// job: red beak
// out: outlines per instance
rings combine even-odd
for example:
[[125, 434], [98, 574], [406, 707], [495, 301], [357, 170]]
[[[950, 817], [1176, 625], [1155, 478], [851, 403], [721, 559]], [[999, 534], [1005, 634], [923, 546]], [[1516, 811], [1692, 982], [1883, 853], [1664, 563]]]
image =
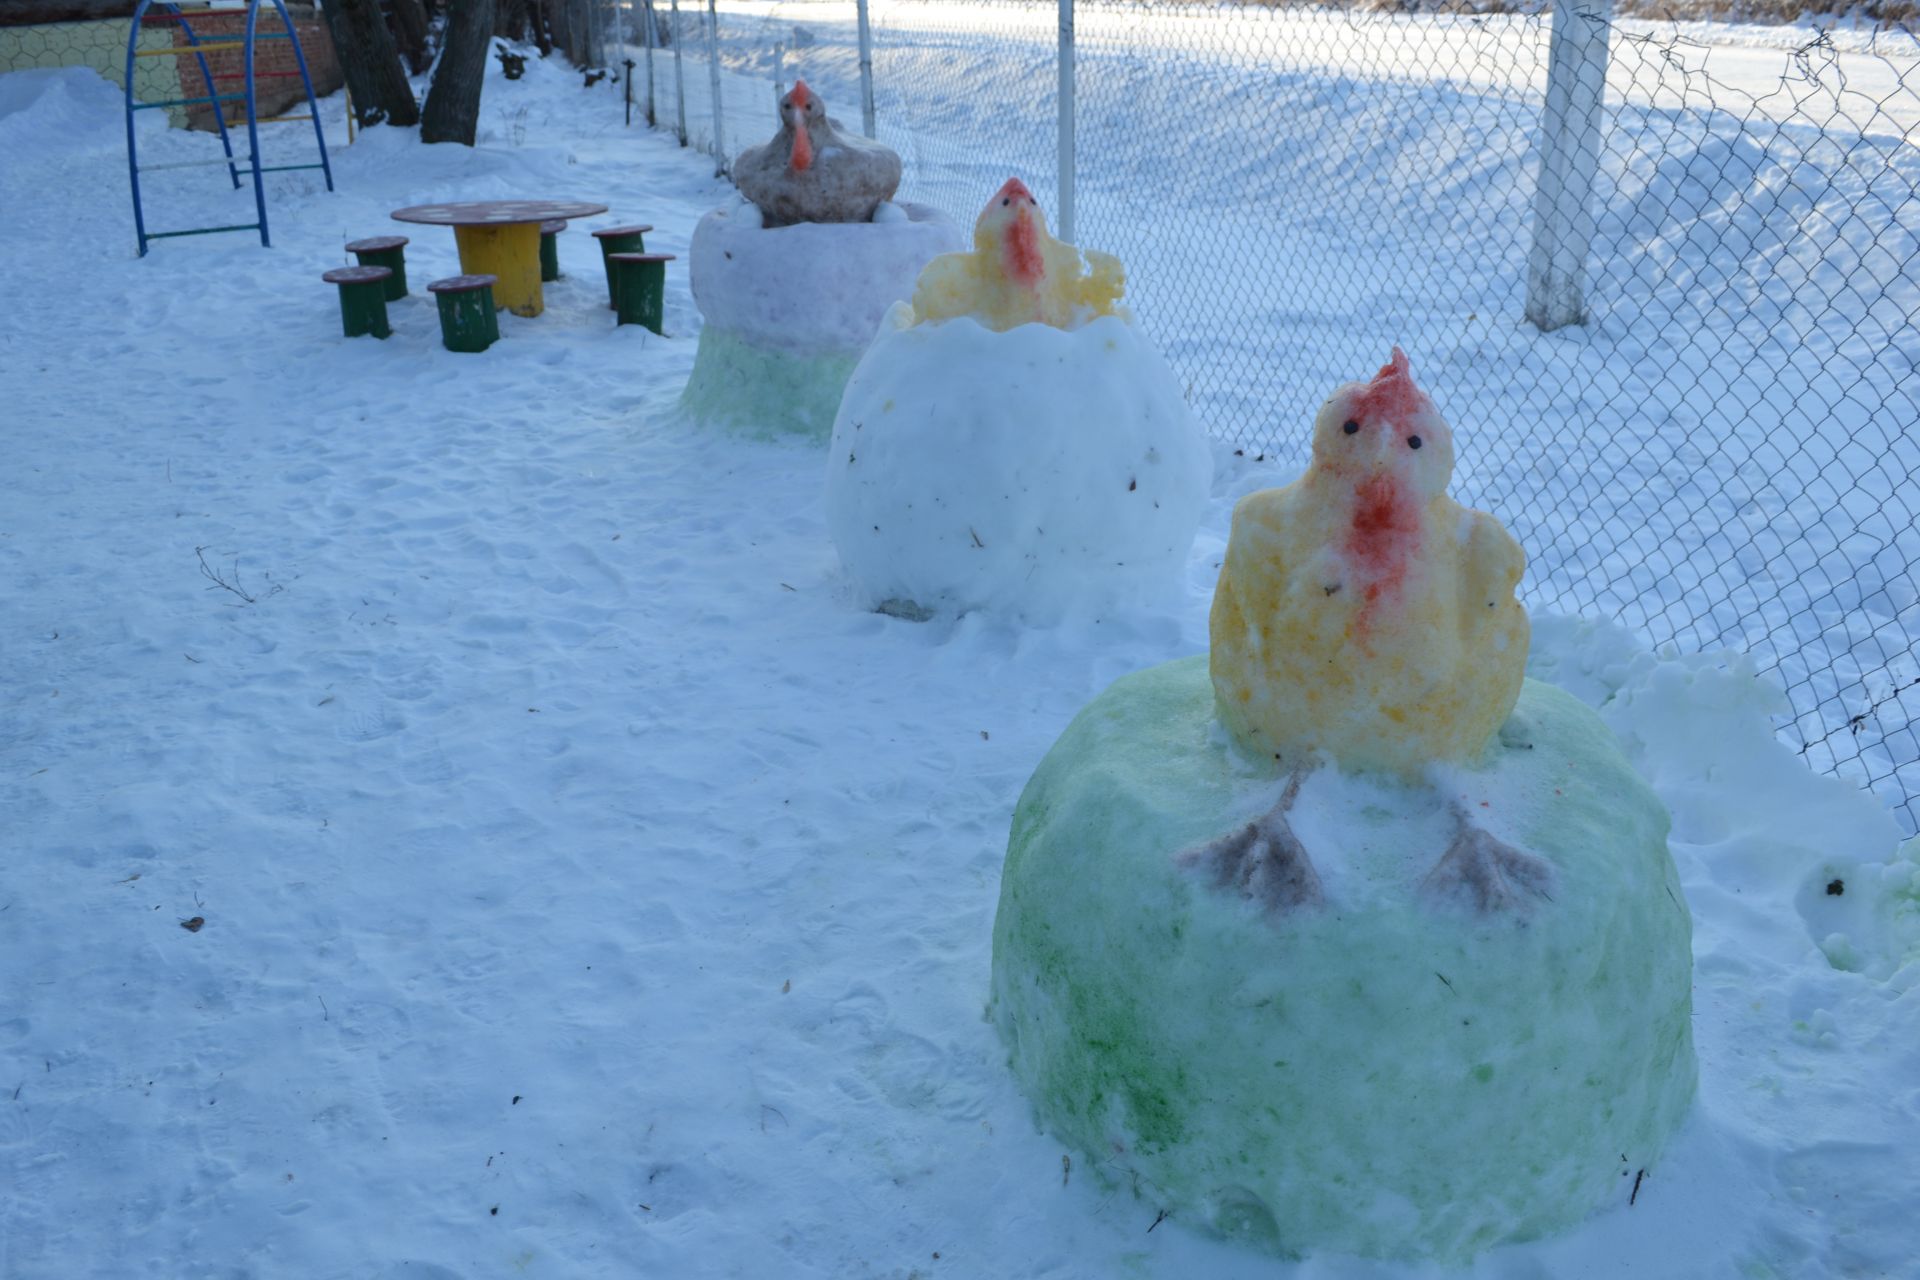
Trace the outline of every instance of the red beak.
[[794, 86], [787, 97], [796, 114], [793, 123], [794, 139], [791, 151], [790, 167], [797, 172], [804, 172], [811, 166], [814, 150], [805, 124], [806, 110], [812, 98], [811, 92], [803, 80], [796, 79]]

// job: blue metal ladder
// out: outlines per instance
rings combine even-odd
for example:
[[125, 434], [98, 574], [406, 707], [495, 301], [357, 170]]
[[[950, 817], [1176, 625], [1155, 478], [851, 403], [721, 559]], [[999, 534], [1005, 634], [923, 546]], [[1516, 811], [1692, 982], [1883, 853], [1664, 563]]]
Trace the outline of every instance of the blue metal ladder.
[[[308, 169], [322, 170], [328, 191], [334, 190], [325, 140], [309, 71], [293, 23], [282, 0], [270, 0], [279, 17], [283, 30], [256, 33], [261, 0], [245, 0], [246, 25], [243, 39], [217, 38], [203, 42], [188, 20], [188, 11], [216, 17], [239, 10], [211, 8], [207, 0], [139, 0], [132, 18], [127, 51], [125, 86], [129, 175], [140, 256], [144, 256], [152, 239], [258, 229], [262, 245], [270, 247], [263, 179], [264, 173]], [[141, 196], [140, 176], [143, 172], [224, 164], [237, 191], [242, 164], [251, 173], [257, 216], [256, 223], [149, 232], [146, 228]], [[139, 166], [134, 114], [138, 110], [211, 105], [225, 158]], [[255, 49], [257, 40], [289, 40], [308, 103], [308, 115], [257, 116]], [[135, 60], [145, 57], [185, 57], [194, 57], [208, 96], [155, 102], [135, 101]], [[262, 165], [259, 124], [312, 121], [319, 158], [317, 163]], [[186, 41], [163, 48], [140, 49], [140, 34], [155, 3], [176, 25]], [[244, 100], [246, 110], [248, 155], [236, 158], [222, 104]], [[243, 72], [219, 77], [212, 73], [205, 54], [230, 49], [242, 49]], [[244, 93], [220, 93], [216, 79], [244, 77]]]

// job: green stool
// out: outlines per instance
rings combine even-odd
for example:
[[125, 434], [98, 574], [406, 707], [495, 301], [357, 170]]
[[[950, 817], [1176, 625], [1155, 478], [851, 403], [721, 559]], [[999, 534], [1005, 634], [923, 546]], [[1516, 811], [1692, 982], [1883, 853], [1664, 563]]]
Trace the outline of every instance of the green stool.
[[541, 243], [540, 247], [541, 279], [543, 283], [558, 280], [561, 276], [558, 262], [556, 236], [567, 228], [566, 219], [552, 219], [541, 223]]
[[657, 334], [661, 334], [664, 316], [665, 263], [675, 259], [675, 255], [617, 252], [608, 255], [608, 263], [613, 272], [618, 326], [637, 322]]
[[609, 296], [609, 307], [617, 309], [617, 303], [614, 267], [610, 259], [614, 253], [638, 253], [646, 251], [643, 240], [644, 233], [653, 230], [651, 225], [631, 225], [597, 230], [591, 233], [600, 243], [607, 280]]
[[467, 274], [434, 281], [426, 287], [437, 299], [444, 346], [454, 352], [475, 353], [484, 351], [500, 337], [493, 291], [497, 277], [487, 274]]
[[383, 339], [390, 335], [386, 306], [386, 283], [393, 274], [389, 268], [382, 266], [338, 267], [325, 273], [322, 280], [338, 286], [344, 333], [348, 338], [368, 334]]
[[386, 300], [393, 301], [407, 296], [408, 290], [404, 258], [404, 247], [410, 242], [405, 236], [383, 236], [353, 241], [345, 248], [355, 255], [361, 266], [380, 266], [389, 268], [393, 272], [386, 289]]

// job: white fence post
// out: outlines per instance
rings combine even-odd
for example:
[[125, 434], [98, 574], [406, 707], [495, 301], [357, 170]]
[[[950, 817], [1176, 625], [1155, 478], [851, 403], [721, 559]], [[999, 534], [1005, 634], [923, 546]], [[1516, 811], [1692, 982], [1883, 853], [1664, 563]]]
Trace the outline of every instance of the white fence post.
[[682, 33], [679, 18], [678, 0], [670, 0], [670, 37], [673, 49], [677, 111], [677, 134], [679, 145], [683, 147], [688, 146], [682, 51]]
[[712, 125], [712, 153], [716, 161], [715, 177], [725, 176], [730, 166], [725, 151], [723, 128], [723, 109], [721, 79], [717, 47], [717, 11], [716, 0], [707, 0], [707, 37], [709, 55]]
[[1548, 80], [1541, 124], [1539, 174], [1535, 193], [1533, 239], [1529, 250], [1525, 318], [1544, 332], [1585, 321], [1584, 284], [1595, 227], [1593, 193], [1598, 164], [1602, 104], [1608, 59], [1612, 0], [1555, 0], [1550, 38]]
[[863, 132], [868, 139], [877, 139], [874, 96], [871, 29], [868, 0], [857, 0], [857, 15]]
[[1058, 0], [1058, 95], [1059, 99], [1058, 142], [1059, 228], [1060, 238], [1070, 243], [1074, 241], [1075, 214], [1074, 197], [1075, 162], [1075, 71], [1074, 48], [1074, 0]]
[[653, 0], [645, 0], [645, 22], [647, 85], [647, 102], [646, 113], [649, 129], [657, 126], [656, 103], [656, 80], [654, 52], [659, 43], [657, 20]]

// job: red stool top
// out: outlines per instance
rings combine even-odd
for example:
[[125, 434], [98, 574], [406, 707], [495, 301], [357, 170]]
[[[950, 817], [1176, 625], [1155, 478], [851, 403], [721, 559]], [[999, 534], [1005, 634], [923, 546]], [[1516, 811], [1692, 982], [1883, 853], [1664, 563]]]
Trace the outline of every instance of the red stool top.
[[568, 225], [566, 219], [552, 219], [540, 223], [540, 230], [543, 235], [553, 235], [564, 231]]
[[623, 226], [596, 230], [591, 233], [595, 238], [602, 238], [649, 232], [655, 229], [650, 225], [635, 224]]
[[336, 268], [328, 271], [322, 277], [325, 282], [337, 284], [362, 284], [386, 280], [394, 274], [390, 268], [382, 266], [355, 266]]
[[434, 293], [452, 293], [472, 291], [493, 287], [497, 282], [497, 277], [490, 274], [464, 274], [431, 282], [427, 286], [428, 291]]
[[663, 262], [675, 260], [676, 255], [659, 253], [618, 252], [608, 255], [610, 261], [627, 263]]
[[410, 240], [405, 236], [379, 236], [352, 241], [345, 246], [347, 251], [356, 253], [385, 251], [404, 247]]

